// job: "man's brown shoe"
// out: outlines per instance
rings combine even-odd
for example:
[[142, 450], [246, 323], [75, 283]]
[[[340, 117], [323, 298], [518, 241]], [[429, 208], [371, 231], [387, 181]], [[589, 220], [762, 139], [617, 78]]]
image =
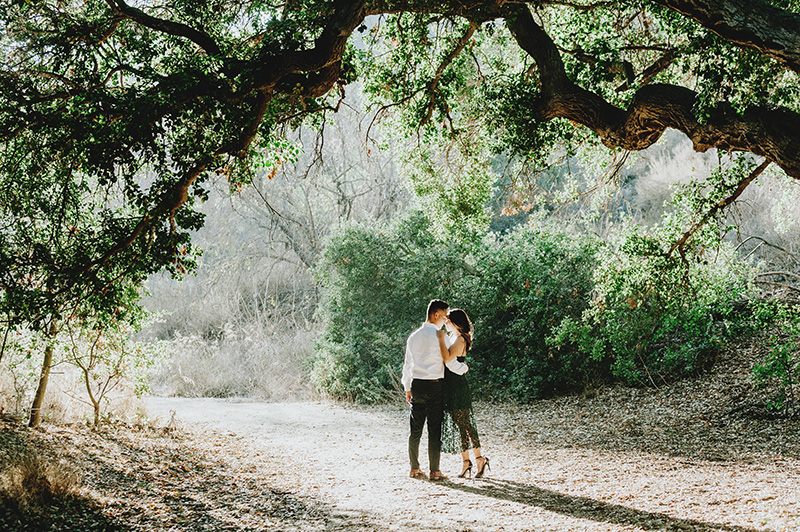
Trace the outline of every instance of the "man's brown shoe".
[[419, 469], [412, 469], [410, 472], [409, 476], [412, 478], [423, 479], [427, 478], [425, 474]]
[[442, 472], [437, 470], [438, 471], [431, 471], [430, 474], [429, 478], [433, 481], [446, 480], [447, 478]]

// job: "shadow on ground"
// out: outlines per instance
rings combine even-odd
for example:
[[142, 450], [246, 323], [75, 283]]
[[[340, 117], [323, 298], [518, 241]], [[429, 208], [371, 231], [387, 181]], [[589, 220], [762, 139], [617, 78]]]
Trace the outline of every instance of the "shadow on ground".
[[18, 532], [97, 531], [101, 532], [122, 531], [248, 531], [281, 530], [368, 532], [380, 528], [369, 515], [353, 515], [336, 511], [317, 500], [300, 498], [294, 494], [271, 487], [264, 479], [263, 472], [238, 462], [235, 458], [197, 450], [182, 433], [162, 434], [152, 431], [118, 427], [96, 432], [84, 426], [76, 426], [64, 431], [48, 434], [0, 424], [0, 442], [13, 442], [16, 447], [44, 449], [53, 446], [64, 450], [69, 460], [82, 470], [84, 479], [78, 495], [60, 500], [48, 500], [33, 512], [20, 507], [17, 501], [0, 495], [0, 530]]
[[533, 506], [552, 512], [576, 518], [592, 520], [597, 522], [636, 527], [644, 530], [701, 532], [699, 531], [720, 532], [768, 532], [763, 530], [673, 517], [665, 514], [640, 510], [621, 505], [604, 502], [585, 497], [569, 495], [517, 482], [489, 478], [467, 484], [459, 484], [445, 480], [444, 485], [463, 492], [506, 501]]

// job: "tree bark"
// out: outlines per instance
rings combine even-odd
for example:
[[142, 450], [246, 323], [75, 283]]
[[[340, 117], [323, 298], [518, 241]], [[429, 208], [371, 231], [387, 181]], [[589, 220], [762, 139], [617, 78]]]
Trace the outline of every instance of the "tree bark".
[[3, 355], [4, 355], [7, 344], [8, 335], [9, 335], [11, 328], [11, 324], [10, 320], [9, 320], [6, 325], [6, 329], [3, 336], [2, 345], [0, 345], [0, 362], [2, 362]]
[[800, 72], [800, 14], [781, 9], [763, 0], [653, 0], [658, 4], [680, 13], [696, 21], [706, 28], [730, 42], [746, 48], [753, 49], [780, 62], [793, 71]]
[[789, 176], [800, 179], [800, 115], [788, 109], [778, 108], [752, 107], [741, 116], [724, 104], [719, 104], [704, 123], [699, 122], [692, 111], [697, 95], [692, 90], [678, 86], [659, 84], [647, 85], [638, 90], [627, 110], [617, 108], [598, 95], [575, 84], [567, 77], [561, 57], [552, 39], [534, 20], [527, 6], [514, 5], [507, 9], [506, 20], [509, 28], [518, 43], [536, 62], [541, 78], [542, 87], [540, 96], [533, 104], [533, 114], [543, 121], [559, 118], [564, 118], [586, 126], [599, 136], [604, 145], [629, 150], [642, 150], [656, 142], [667, 127], [684, 132], [692, 141], [697, 152], [704, 152], [711, 148], [750, 152], [773, 162], [783, 169]]
[[41, 408], [43, 404], [52, 365], [54, 347], [53, 343], [58, 332], [56, 320], [52, 319], [49, 330], [47, 334], [47, 343], [44, 353], [44, 358], [38, 386], [32, 403], [29, 423], [29, 427], [35, 428], [40, 426], [41, 418]]

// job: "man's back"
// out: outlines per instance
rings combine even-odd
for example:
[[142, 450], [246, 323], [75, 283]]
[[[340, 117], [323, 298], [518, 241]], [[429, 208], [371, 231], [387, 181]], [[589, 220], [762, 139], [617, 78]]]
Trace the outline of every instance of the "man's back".
[[412, 379], [431, 380], [444, 378], [444, 365], [438, 339], [436, 334], [437, 328], [433, 323], [425, 322], [422, 326], [411, 334], [407, 341], [405, 362], [403, 368], [402, 382], [409, 391]]

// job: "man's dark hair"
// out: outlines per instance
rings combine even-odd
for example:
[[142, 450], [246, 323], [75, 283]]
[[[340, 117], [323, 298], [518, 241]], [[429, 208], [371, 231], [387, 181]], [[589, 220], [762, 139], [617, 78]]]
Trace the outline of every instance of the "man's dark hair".
[[439, 299], [435, 299], [430, 301], [427, 311], [427, 316], [429, 317], [437, 311], [442, 310], [446, 311], [449, 307], [449, 304]]

